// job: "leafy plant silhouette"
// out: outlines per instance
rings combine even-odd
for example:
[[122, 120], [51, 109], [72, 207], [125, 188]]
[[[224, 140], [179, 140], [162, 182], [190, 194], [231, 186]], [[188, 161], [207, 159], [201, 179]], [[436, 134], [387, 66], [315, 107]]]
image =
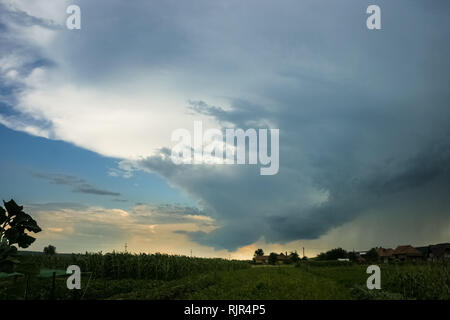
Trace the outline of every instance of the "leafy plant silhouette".
[[41, 229], [33, 218], [23, 211], [23, 206], [17, 205], [15, 201], [11, 199], [11, 200], [7, 202], [3, 201], [5, 208], [0, 206], [0, 271], [12, 272], [14, 264], [18, 262], [13, 256], [17, 253], [17, 249], [16, 245], [21, 248], [28, 248], [35, 240], [35, 238], [27, 234], [26, 231], [37, 233], [41, 231]]

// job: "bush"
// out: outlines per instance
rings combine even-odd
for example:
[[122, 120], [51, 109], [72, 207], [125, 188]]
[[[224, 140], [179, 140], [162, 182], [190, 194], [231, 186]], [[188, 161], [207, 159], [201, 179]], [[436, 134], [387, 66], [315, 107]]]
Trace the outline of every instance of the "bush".
[[45, 253], [43, 254], [50, 255], [55, 255], [56, 253], [56, 247], [51, 245], [48, 245], [48, 246], [44, 248], [43, 252]]

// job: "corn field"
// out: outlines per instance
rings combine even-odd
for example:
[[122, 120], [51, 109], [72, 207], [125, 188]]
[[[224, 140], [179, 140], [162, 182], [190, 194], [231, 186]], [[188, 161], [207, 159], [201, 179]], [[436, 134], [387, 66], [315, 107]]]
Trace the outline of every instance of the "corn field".
[[202, 258], [162, 254], [142, 254], [118, 253], [114, 252], [105, 254], [101, 253], [93, 253], [66, 255], [58, 255], [52, 256], [40, 255], [25, 257], [23, 262], [28, 263], [40, 268], [61, 269], [65, 269], [70, 265], [78, 265], [82, 272], [92, 272], [98, 280], [100, 278], [109, 279], [127, 279], [131, 278], [136, 279], [169, 280], [178, 279], [186, 276], [213, 271], [232, 271], [251, 267], [248, 262], [233, 260]]
[[391, 266], [389, 272], [385, 273], [385, 285], [389, 290], [400, 293], [406, 298], [432, 300], [441, 299], [450, 300], [450, 266], [448, 261], [443, 261], [439, 262], [419, 265]]
[[350, 263], [339, 265], [336, 261], [304, 262], [298, 264], [297, 267], [315, 275], [321, 276], [336, 280], [343, 285], [350, 288], [355, 299], [407, 299], [430, 300], [450, 300], [450, 261], [442, 260], [443, 261], [427, 262], [381, 264], [381, 290], [368, 290], [366, 285], [367, 275], [366, 270], [368, 265], [348, 264]]

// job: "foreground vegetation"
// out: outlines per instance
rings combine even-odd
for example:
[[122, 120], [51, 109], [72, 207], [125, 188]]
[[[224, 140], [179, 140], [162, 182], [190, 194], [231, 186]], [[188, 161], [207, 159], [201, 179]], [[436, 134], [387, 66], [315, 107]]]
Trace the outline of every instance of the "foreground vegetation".
[[367, 265], [362, 265], [350, 263], [333, 261], [315, 261], [317, 262], [301, 263], [296, 266], [311, 274], [333, 280], [339, 284], [350, 290], [353, 298], [358, 299], [421, 299], [430, 300], [443, 299], [447, 300], [450, 299], [450, 265], [445, 261], [431, 263], [431, 262], [384, 264], [379, 264], [381, 271], [381, 290], [368, 290], [366, 286], [366, 282], [368, 275], [366, 272]]
[[[433, 263], [381, 265], [381, 290], [368, 290], [366, 286], [367, 277], [366, 266], [347, 262], [327, 261], [301, 261], [295, 265], [253, 266], [248, 262], [219, 259], [207, 259], [178, 256], [117, 253], [104, 254], [48, 255], [21, 256], [21, 264], [22, 272], [32, 272], [34, 276], [29, 277], [27, 299], [218, 299], [450, 299], [450, 271], [446, 263]], [[71, 264], [78, 264], [83, 272], [81, 290], [67, 290], [65, 276], [56, 277], [54, 285], [51, 278], [44, 278], [36, 276], [37, 269], [64, 269]], [[14, 278], [0, 279], [0, 299], [23, 299], [26, 286], [26, 275]]]
[[[23, 211], [23, 207], [12, 201], [4, 202], [5, 209], [0, 206], [0, 299], [446, 299], [450, 299], [450, 271], [446, 262], [432, 263], [381, 265], [381, 290], [368, 290], [366, 286], [367, 275], [366, 271], [367, 265], [356, 264], [357, 256], [339, 248], [320, 254], [315, 261], [300, 259], [296, 251], [286, 255], [271, 253], [267, 258], [269, 265], [252, 266], [250, 262], [200, 258], [159, 254], [97, 253], [75, 254], [56, 254], [56, 248], [50, 245], [44, 249], [44, 254], [39, 255], [17, 256], [18, 248], [28, 248], [36, 239], [29, 234], [42, 231], [35, 220]], [[67, 290], [65, 269], [70, 265], [78, 265], [82, 272], [82, 290]], [[379, 260], [376, 250], [372, 249], [365, 256], [364, 261], [374, 263]], [[260, 257], [265, 261], [263, 249], [257, 249], [253, 263]], [[353, 262], [338, 262], [337, 258], [347, 258]]]

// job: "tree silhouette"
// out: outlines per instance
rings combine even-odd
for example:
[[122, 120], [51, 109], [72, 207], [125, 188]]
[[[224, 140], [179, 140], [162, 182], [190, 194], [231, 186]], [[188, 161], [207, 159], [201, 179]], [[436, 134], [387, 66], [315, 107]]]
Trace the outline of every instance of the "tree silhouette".
[[364, 259], [365, 258], [367, 262], [376, 262], [379, 258], [378, 252], [377, 252], [375, 248], [372, 248], [364, 255]]
[[35, 240], [35, 238], [27, 234], [26, 231], [37, 233], [42, 229], [38, 226], [36, 221], [29, 215], [23, 212], [23, 207], [16, 204], [12, 199], [8, 202], [3, 201], [5, 208], [0, 206], [0, 271], [5, 271], [9, 272], [12, 271], [13, 265], [19, 261], [14, 259], [14, 255], [17, 253], [17, 249], [16, 245], [21, 248], [28, 248]]
[[347, 253], [344, 249], [340, 248], [334, 248], [336, 249], [332, 249], [324, 253], [320, 253], [317, 257], [317, 260], [336, 260], [340, 258], [347, 258], [348, 254]]
[[289, 258], [291, 261], [291, 262], [295, 263], [299, 261], [300, 260], [299, 256], [297, 252], [291, 252], [289, 256]]
[[273, 265], [277, 263], [278, 254], [276, 253], [272, 253], [274, 252], [270, 253], [268, 260], [269, 264], [272, 264]]
[[44, 254], [49, 255], [55, 255], [56, 253], [56, 247], [52, 245], [48, 245], [47, 247], [44, 247], [44, 251], [43, 249]]
[[263, 249], [260, 248], [256, 250], [254, 254], [256, 256], [263, 256], [264, 254], [264, 253]]
[[348, 256], [349, 260], [354, 262], [358, 261], [358, 254], [356, 252], [352, 251], [353, 252], [348, 252]]

